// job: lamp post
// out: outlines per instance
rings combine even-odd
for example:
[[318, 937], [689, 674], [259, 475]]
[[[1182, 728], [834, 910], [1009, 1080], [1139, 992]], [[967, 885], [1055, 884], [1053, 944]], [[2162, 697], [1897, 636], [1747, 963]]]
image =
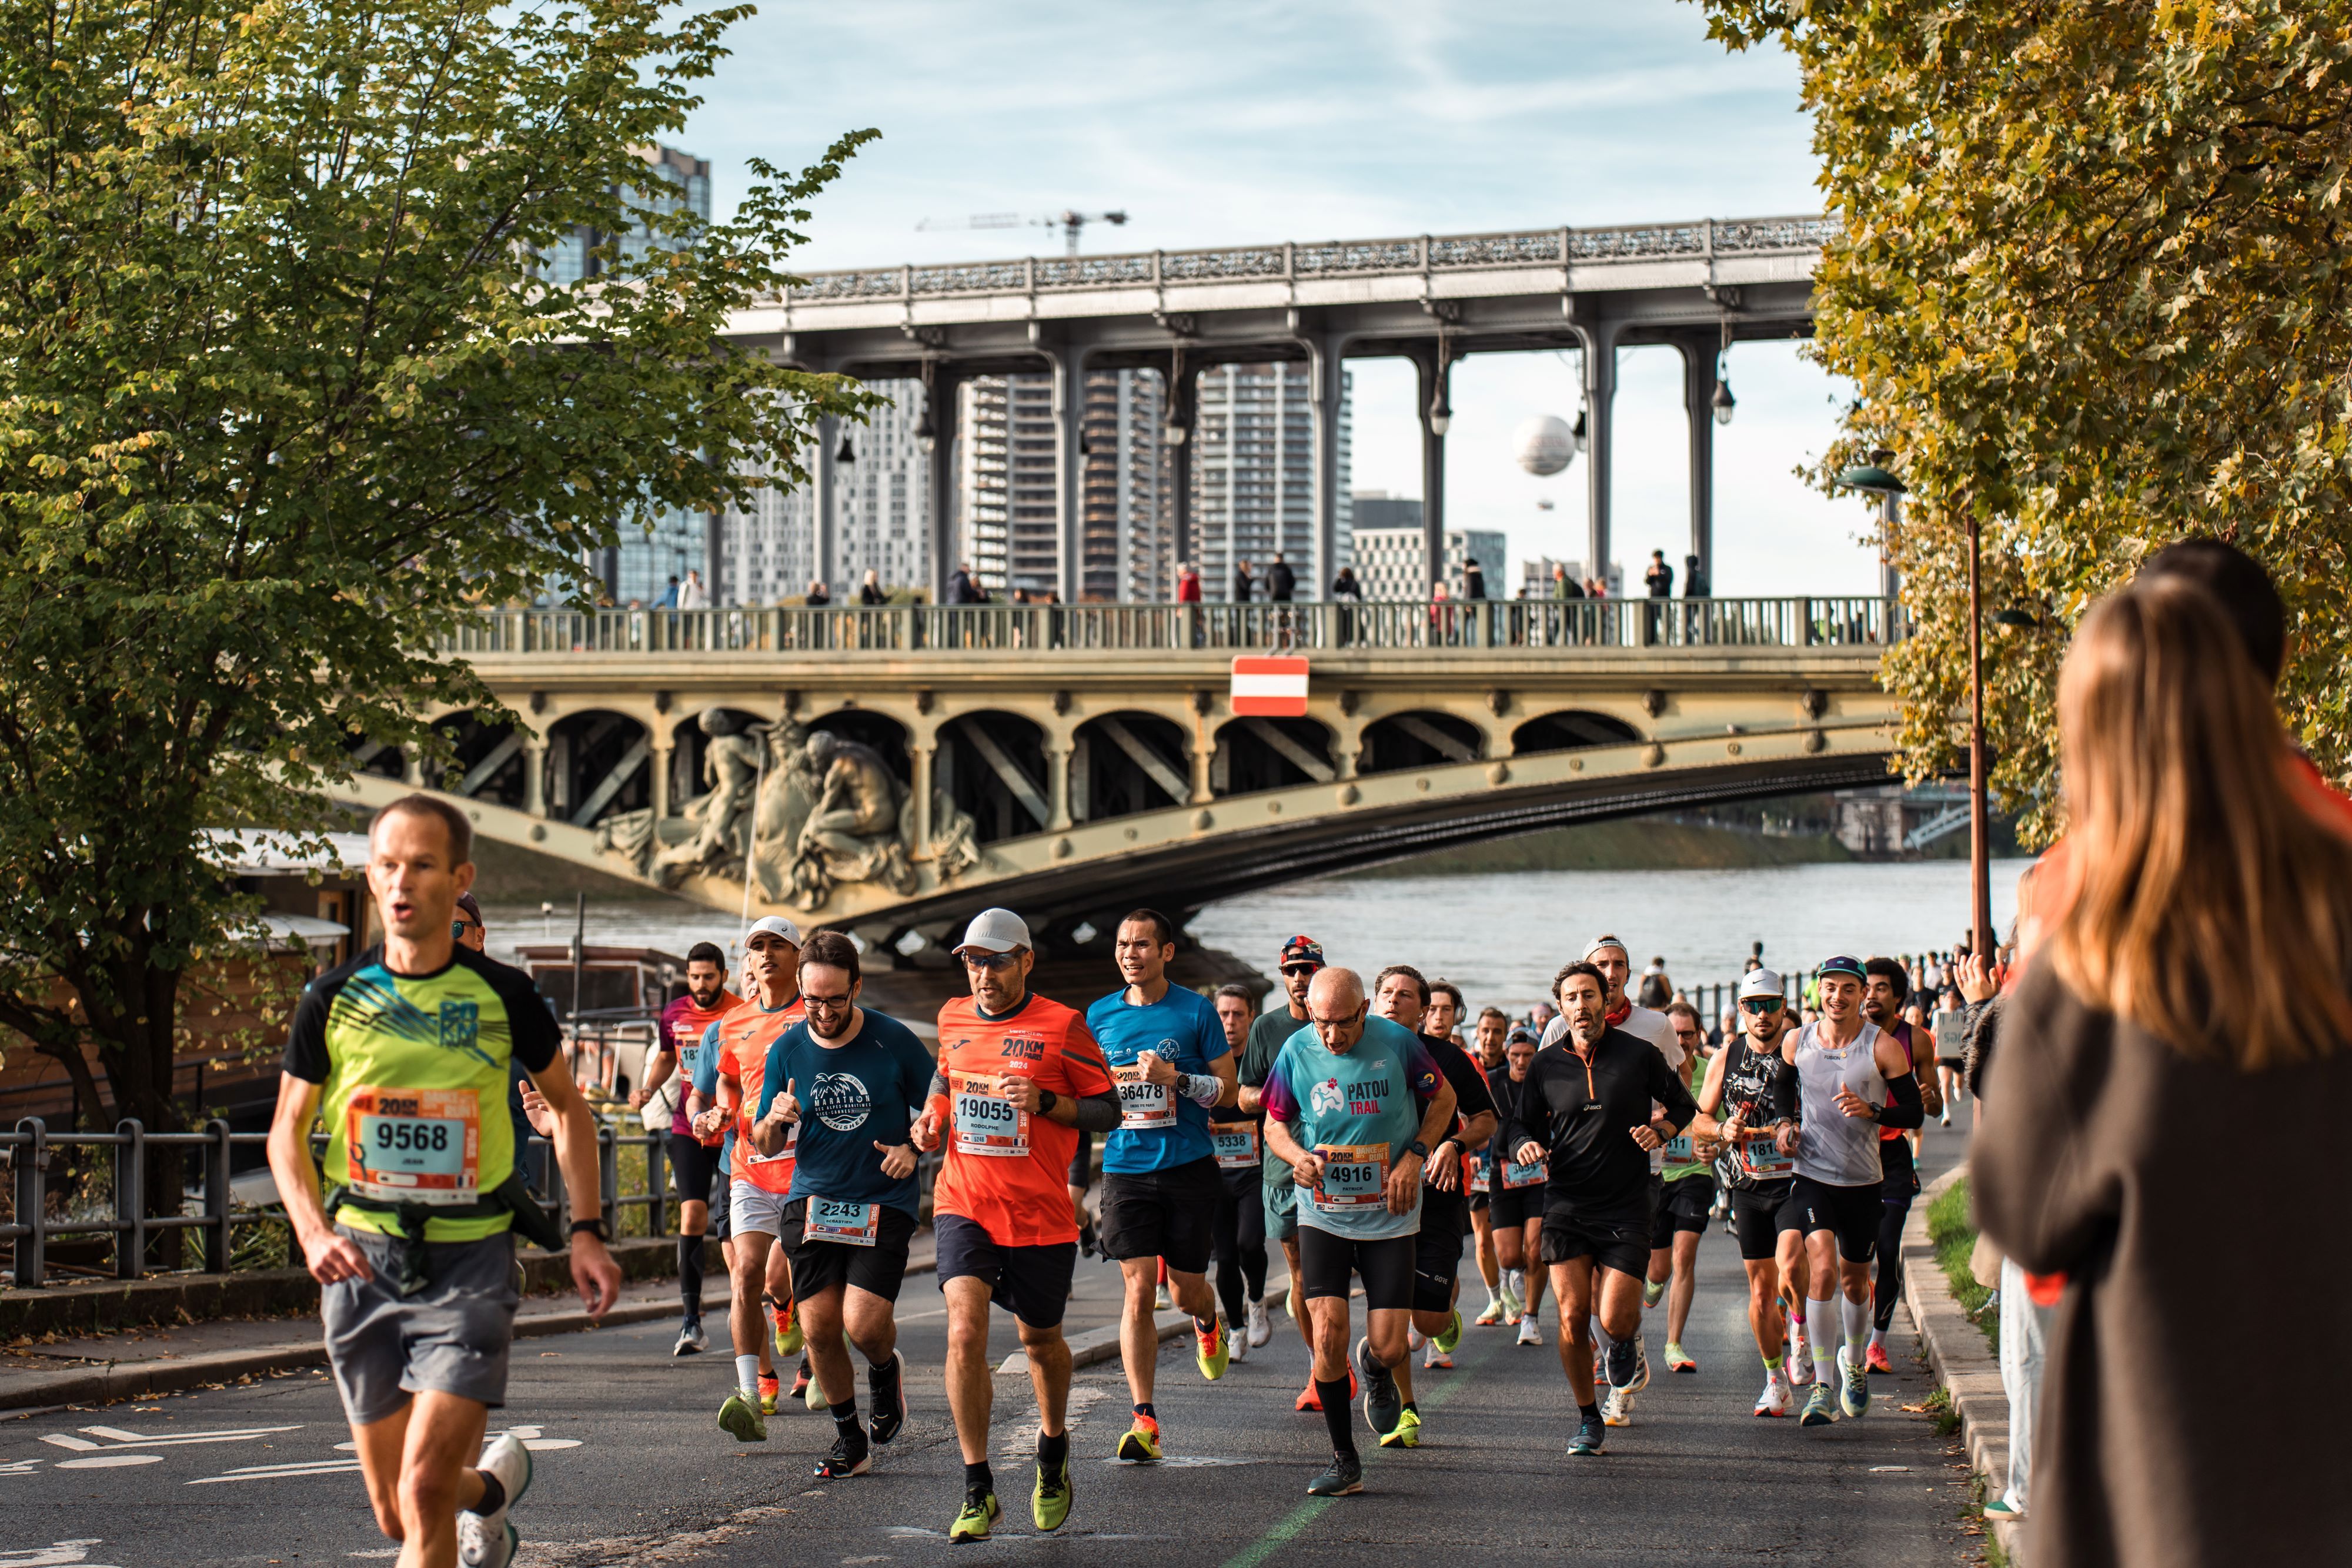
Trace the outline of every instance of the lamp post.
[[[1982, 670], [1982, 610], [1979, 566], [1980, 534], [1978, 517], [1971, 507], [1967, 517], [1969, 606], [1968, 645], [1970, 716], [1969, 744], [1969, 781], [1971, 894], [1970, 949], [1990, 963], [1993, 949], [1990, 892], [1989, 831]], [[1873, 495], [1880, 498], [1883, 517], [1890, 520], [1906, 486], [1887, 469], [1874, 464], [1848, 467], [1838, 476], [1840, 486]]]

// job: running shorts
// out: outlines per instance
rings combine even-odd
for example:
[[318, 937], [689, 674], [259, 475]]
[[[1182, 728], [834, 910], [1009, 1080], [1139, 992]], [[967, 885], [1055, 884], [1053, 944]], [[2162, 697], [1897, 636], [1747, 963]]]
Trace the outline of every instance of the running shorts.
[[1469, 1206], [1474, 1212], [1488, 1210], [1490, 1204], [1490, 1194], [1485, 1190], [1470, 1194]]
[[503, 1406], [514, 1314], [518, 1301], [512, 1235], [505, 1232], [470, 1241], [426, 1244], [427, 1286], [404, 1300], [398, 1292], [394, 1256], [402, 1239], [338, 1225], [336, 1233], [358, 1248], [371, 1268], [367, 1279], [343, 1281], [322, 1287], [320, 1306], [326, 1350], [351, 1426], [368, 1426], [398, 1413], [420, 1391], [447, 1394], [496, 1408]]
[[1650, 1241], [1654, 1249], [1671, 1247], [1675, 1232], [1704, 1233], [1715, 1198], [1715, 1182], [1711, 1174], [1704, 1172], [1664, 1182], [1654, 1191]]
[[1946, 1056], [1938, 1055], [1936, 1059], [1937, 1065], [1940, 1068], [1947, 1069], [1957, 1073], [1964, 1070], [1964, 1058], [1957, 1056]]
[[1152, 1172], [1104, 1172], [1098, 1207], [1101, 1244], [1108, 1256], [1119, 1261], [1162, 1257], [1171, 1271], [1204, 1273], [1212, 1258], [1215, 1208], [1224, 1188], [1213, 1157]]
[[691, 1134], [672, 1132], [667, 1135], [667, 1152], [672, 1169], [675, 1187], [681, 1201], [710, 1203], [713, 1174], [718, 1170], [719, 1149], [705, 1145]]
[[1793, 1178], [1793, 1197], [1801, 1213], [1807, 1235], [1825, 1230], [1835, 1231], [1840, 1260], [1850, 1263], [1869, 1261], [1874, 1255], [1880, 1218], [1882, 1182], [1848, 1186], [1829, 1185], [1801, 1174]]
[[1412, 1234], [1370, 1241], [1344, 1236], [1311, 1225], [1299, 1227], [1298, 1237], [1302, 1293], [1305, 1300], [1330, 1297], [1345, 1301], [1349, 1296], [1351, 1273], [1362, 1279], [1367, 1310], [1405, 1310], [1413, 1296], [1416, 1237]]
[[1415, 1311], [1444, 1312], [1450, 1308], [1468, 1225], [1468, 1207], [1458, 1198], [1433, 1206], [1425, 1191], [1421, 1228], [1416, 1239], [1412, 1306]]
[[1731, 1209], [1743, 1261], [1769, 1260], [1776, 1257], [1780, 1234], [1786, 1232], [1804, 1233], [1804, 1213], [1793, 1196], [1794, 1179], [1785, 1179], [1747, 1186], [1734, 1186], [1731, 1193]]
[[1552, 1205], [1543, 1211], [1540, 1255], [1546, 1264], [1556, 1264], [1590, 1257], [1597, 1266], [1605, 1266], [1636, 1278], [1646, 1278], [1650, 1250], [1648, 1218], [1642, 1214], [1615, 1217], [1581, 1215], [1574, 1207]]
[[1295, 1184], [1289, 1180], [1264, 1183], [1262, 1190], [1262, 1202], [1265, 1212], [1266, 1235], [1271, 1241], [1282, 1242], [1294, 1241], [1297, 1233]]
[[760, 1232], [781, 1240], [787, 1235], [782, 1216], [787, 1201], [785, 1194], [773, 1192], [747, 1181], [737, 1179], [730, 1182], [730, 1226], [735, 1237]]
[[951, 1279], [975, 1277], [991, 1287], [993, 1302], [1013, 1312], [1021, 1322], [1037, 1329], [1059, 1327], [1065, 1316], [1077, 1251], [1076, 1241], [1031, 1246], [1003, 1246], [993, 1240], [980, 1223], [959, 1214], [934, 1214], [938, 1283], [943, 1289]]
[[789, 1203], [781, 1213], [784, 1229], [780, 1239], [789, 1255], [794, 1298], [804, 1300], [837, 1286], [853, 1286], [894, 1303], [898, 1299], [907, 1266], [915, 1218], [905, 1211], [886, 1206], [880, 1211], [875, 1245], [866, 1246], [834, 1240], [809, 1241], [804, 1238], [806, 1198]]
[[1540, 1185], [1517, 1188], [1499, 1188], [1490, 1195], [1489, 1215], [1492, 1224], [1500, 1228], [1518, 1228], [1528, 1220], [1543, 1218], [1545, 1207], [1545, 1189]]

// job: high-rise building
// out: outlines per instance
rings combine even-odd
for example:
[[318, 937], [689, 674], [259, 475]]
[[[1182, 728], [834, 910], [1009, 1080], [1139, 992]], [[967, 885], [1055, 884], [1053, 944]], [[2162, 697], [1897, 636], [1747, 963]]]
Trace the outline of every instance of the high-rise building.
[[[1368, 600], [1416, 601], [1430, 598], [1422, 502], [1361, 492], [1354, 497], [1356, 525], [1352, 536], [1353, 561], [1361, 591]], [[1480, 568], [1486, 595], [1498, 598], [1506, 595], [1507, 541], [1502, 532], [1482, 530], [1446, 530], [1441, 570], [1450, 597], [1464, 597], [1465, 565], [1475, 558]], [[1367, 526], [1368, 514], [1388, 519], [1381, 526]]]
[[[825, 582], [835, 603], [853, 600], [869, 568], [887, 590], [925, 588], [929, 581], [929, 460], [914, 431], [922, 411], [922, 384], [912, 380], [866, 383], [889, 400], [864, 425], [845, 423], [834, 437], [833, 450], [823, 455], [833, 489], [832, 560]], [[803, 597], [820, 574], [814, 487], [805, 486], [787, 490], [774, 486], [761, 488], [749, 509], [729, 512], [723, 523], [720, 597], [727, 603], [764, 605]], [[814, 469], [821, 455], [814, 449], [803, 455], [803, 466]]]
[[[1024, 373], [975, 380], [963, 385], [959, 470], [961, 500], [959, 559], [969, 562], [982, 588], [996, 595], [1024, 591], [1036, 598], [1060, 590], [1059, 456], [1049, 374]], [[1156, 371], [1131, 370], [1088, 371], [1083, 382], [1079, 598], [1095, 601], [1156, 599], [1172, 596], [1166, 457], [1161, 434], [1162, 383]]]
[[[1336, 559], [1318, 564], [1315, 558], [1316, 528], [1312, 376], [1304, 362], [1219, 365], [1199, 373], [1191, 523], [1206, 598], [1215, 602], [1231, 599], [1235, 563], [1246, 560], [1261, 580], [1276, 552], [1282, 553], [1302, 584], [1301, 598], [1319, 598], [1340, 566], [1349, 564], [1350, 391], [1344, 371], [1335, 431], [1339, 495]], [[1310, 580], [1319, 564], [1327, 580]]]

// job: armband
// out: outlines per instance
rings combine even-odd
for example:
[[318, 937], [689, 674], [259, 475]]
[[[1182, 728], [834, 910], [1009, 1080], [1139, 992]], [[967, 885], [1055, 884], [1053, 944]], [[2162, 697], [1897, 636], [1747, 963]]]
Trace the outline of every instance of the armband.
[[1222, 1092], [1222, 1083], [1213, 1074], [1198, 1075], [1180, 1072], [1176, 1085], [1178, 1092], [1205, 1109], [1215, 1104]]

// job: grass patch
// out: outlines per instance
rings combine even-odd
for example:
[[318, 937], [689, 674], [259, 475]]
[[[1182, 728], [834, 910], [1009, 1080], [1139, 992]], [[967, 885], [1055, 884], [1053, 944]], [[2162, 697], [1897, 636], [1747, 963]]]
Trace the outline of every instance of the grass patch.
[[1923, 1408], [1933, 1417], [1938, 1435], [1948, 1438], [1958, 1435], [1963, 1423], [1952, 1404], [1948, 1389], [1939, 1384], [1923, 1403]]
[[1927, 1230], [1938, 1261], [1953, 1294], [1970, 1321], [1979, 1329], [1996, 1357], [1999, 1352], [1998, 1312], [1992, 1309], [1992, 1291], [1977, 1281], [1969, 1265], [1978, 1233], [1971, 1208], [1966, 1177], [1956, 1181], [1928, 1207]]

